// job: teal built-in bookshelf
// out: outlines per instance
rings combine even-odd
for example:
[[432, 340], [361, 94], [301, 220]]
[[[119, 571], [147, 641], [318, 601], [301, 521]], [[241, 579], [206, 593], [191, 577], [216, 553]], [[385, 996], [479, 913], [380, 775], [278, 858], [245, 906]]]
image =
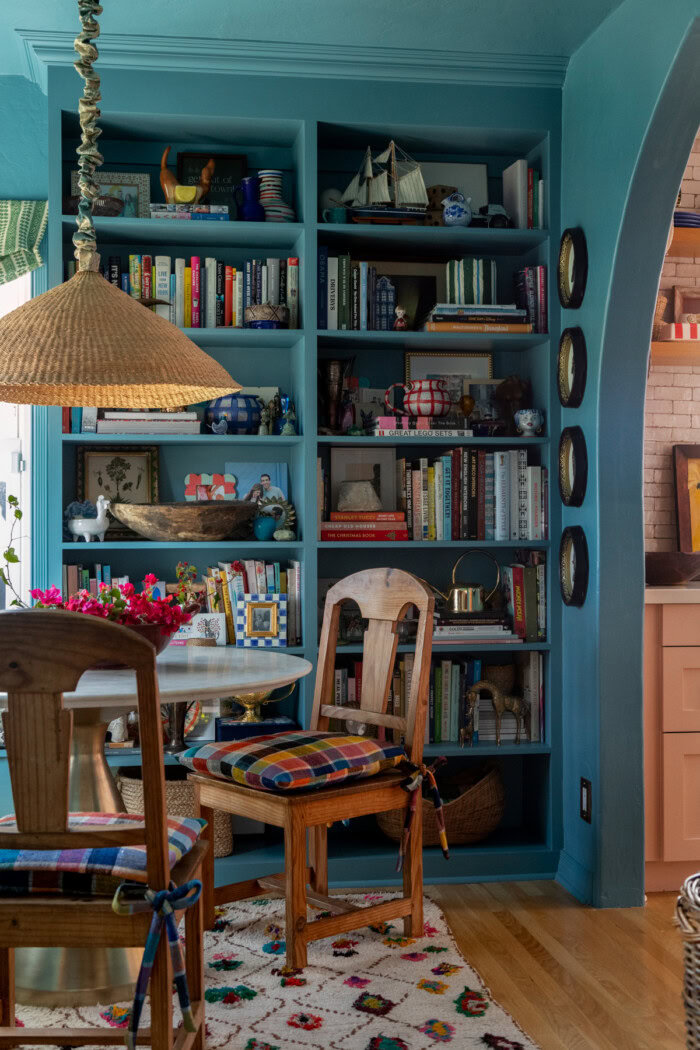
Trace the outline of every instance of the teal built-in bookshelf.
[[[467, 763], [493, 756], [502, 768], [507, 794], [506, 816], [497, 834], [479, 845], [455, 847], [447, 864], [436, 849], [426, 849], [425, 870], [428, 882], [555, 876], [562, 842], [561, 648], [557, 550], [561, 524], [556, 489], [556, 442], [559, 414], [554, 374], [559, 325], [554, 274], [558, 239], [545, 230], [327, 225], [319, 223], [318, 195], [323, 188], [349, 181], [367, 144], [376, 146], [393, 137], [418, 160], [479, 161], [488, 164], [490, 192], [499, 201], [502, 169], [522, 156], [542, 171], [546, 187], [548, 228], [559, 229], [559, 97], [550, 87], [414, 86], [335, 81], [331, 93], [321, 92], [311, 77], [273, 87], [274, 78], [145, 74], [136, 79], [111, 68], [103, 79], [104, 112], [100, 145], [107, 170], [148, 172], [153, 202], [162, 200], [157, 171], [163, 149], [247, 154], [248, 168], [275, 167], [285, 171], [285, 198], [296, 207], [297, 223], [181, 223], [147, 219], [97, 218], [98, 249], [105, 260], [112, 254], [214, 255], [232, 266], [258, 253], [300, 259], [300, 328], [294, 331], [188, 330], [187, 334], [221, 362], [241, 384], [281, 387], [296, 403], [299, 436], [174, 436], [61, 434], [61, 409], [35, 409], [35, 492], [44, 491], [45, 503], [34, 507], [34, 584], [60, 583], [63, 562], [110, 562], [112, 573], [138, 579], [147, 571], [170, 580], [180, 558], [201, 565], [248, 557], [301, 561], [303, 578], [303, 642], [293, 650], [315, 662], [317, 651], [317, 580], [386, 564], [416, 572], [443, 587], [460, 549], [482, 545], [507, 563], [516, 547], [529, 546], [547, 551], [548, 624], [546, 642], [527, 646], [544, 652], [546, 711], [544, 742], [460, 749], [455, 745], [428, 746], [427, 754], [440, 752]], [[386, 443], [386, 439], [317, 436], [317, 365], [326, 358], [353, 356], [356, 373], [371, 376], [374, 387], [402, 380], [404, 349], [491, 350], [495, 376], [518, 373], [531, 379], [535, 404], [547, 411], [547, 434], [538, 439], [411, 439], [412, 452], [428, 455], [461, 442], [490, 448], [527, 442], [537, 462], [550, 469], [549, 540], [534, 543], [446, 541], [438, 543], [330, 543], [317, 541], [317, 455], [327, 458], [332, 445]], [[186, 544], [112, 541], [90, 546], [62, 542], [62, 509], [75, 495], [76, 446], [90, 443], [116, 445], [159, 444], [161, 500], [181, 499], [184, 473], [223, 470], [224, 461], [286, 462], [298, 521], [298, 540], [293, 543]], [[481, 254], [498, 259], [501, 301], [511, 298], [512, 273], [525, 265], [548, 264], [549, 335], [472, 335], [414, 332], [317, 331], [317, 245], [358, 258], [445, 261], [458, 255]], [[49, 76], [50, 155], [49, 286], [59, 283], [72, 253], [73, 218], [62, 214], [61, 203], [74, 168], [78, 126], [73, 111], [77, 85], [69, 71], [59, 70]], [[395, 846], [368, 820], [331, 835], [330, 876], [338, 884], [387, 882], [395, 879]], [[274, 837], [238, 836], [234, 856], [217, 861], [217, 882], [280, 870], [281, 842]], [[310, 714], [314, 678], [308, 677], [284, 709], [304, 723]], [[138, 755], [118, 755], [110, 763], [137, 762]], [[498, 655], [499, 645], [487, 645], [480, 652]]]

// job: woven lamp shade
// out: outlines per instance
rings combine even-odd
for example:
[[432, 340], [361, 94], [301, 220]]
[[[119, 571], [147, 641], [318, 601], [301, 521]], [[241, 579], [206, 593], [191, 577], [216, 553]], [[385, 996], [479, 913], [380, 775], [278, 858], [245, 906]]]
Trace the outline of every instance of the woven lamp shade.
[[215, 399], [241, 389], [223, 367], [186, 337], [183, 332], [139, 303], [94, 270], [79, 270], [71, 279], [21, 306], [0, 320], [0, 401], [26, 404], [68, 406], [85, 405], [120, 408], [170, 407]]

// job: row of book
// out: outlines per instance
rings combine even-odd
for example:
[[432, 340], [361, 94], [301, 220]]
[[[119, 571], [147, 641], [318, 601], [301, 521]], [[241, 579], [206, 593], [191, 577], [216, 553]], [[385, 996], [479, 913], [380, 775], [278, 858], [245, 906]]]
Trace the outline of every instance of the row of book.
[[513, 304], [503, 305], [480, 305], [437, 303], [426, 317], [422, 326], [423, 331], [439, 332], [488, 333], [526, 334], [532, 332], [533, 327], [526, 309], [517, 307]]
[[519, 159], [503, 171], [503, 198], [504, 208], [516, 228], [541, 229], [545, 227], [545, 205], [544, 184], [540, 170], [529, 165], [527, 159]]
[[84, 407], [62, 408], [62, 433], [90, 433], [121, 434], [132, 433], [185, 435], [190, 434], [199, 434], [201, 430], [201, 421], [196, 410], [171, 411], [150, 411], [138, 412], [127, 410], [104, 410], [104, 418], [100, 418], [97, 407]]
[[[103, 274], [110, 282], [135, 298], [163, 300], [152, 308], [156, 313], [182, 328], [246, 327], [245, 312], [248, 307], [258, 305], [286, 306], [289, 311], [289, 328], [299, 328], [299, 257], [256, 259], [246, 260], [242, 267], [236, 268], [212, 257], [174, 258], [165, 255], [129, 254], [127, 270], [121, 256], [110, 256]], [[69, 260], [66, 264], [66, 279], [75, 273], [75, 262]]]
[[230, 221], [229, 205], [176, 204], [160, 203], [156, 204], [150, 203], [150, 218], [156, 219], [192, 220], [207, 221]]
[[465, 437], [472, 436], [473, 432], [471, 427], [466, 426], [466, 417], [451, 413], [447, 416], [440, 417], [424, 416], [420, 417], [408, 416], [387, 416], [380, 414], [382, 406], [376, 405], [377, 414], [372, 413], [369, 422], [365, 427], [365, 432], [373, 436], [386, 437], [403, 437], [410, 436], [431, 437]]
[[287, 645], [292, 646], [302, 644], [302, 583], [301, 562], [290, 560], [285, 570], [279, 562], [268, 562], [252, 559], [230, 562], [219, 561], [216, 566], [210, 566], [202, 579], [205, 587], [207, 612], [225, 612], [228, 644], [236, 644], [234, 609], [238, 600], [249, 594], [286, 594], [288, 598], [287, 607]]
[[324, 330], [367, 330], [388, 331], [393, 329], [395, 319], [396, 287], [388, 276], [377, 275], [377, 269], [366, 261], [353, 261], [350, 255], [331, 256], [326, 246], [319, 246], [317, 279], [318, 285], [317, 316], [317, 328]]
[[535, 266], [528, 266], [514, 274], [514, 291], [515, 305], [519, 308], [526, 310], [529, 322], [531, 323], [533, 332], [545, 334], [548, 332], [547, 309], [547, 267], [543, 264]]
[[80, 564], [64, 564], [62, 568], [62, 592], [64, 599], [80, 590], [88, 590], [92, 595], [97, 595], [100, 584], [104, 583], [111, 587], [129, 583], [129, 576], [112, 577], [111, 565], [96, 563], [89, 567], [85, 567]]

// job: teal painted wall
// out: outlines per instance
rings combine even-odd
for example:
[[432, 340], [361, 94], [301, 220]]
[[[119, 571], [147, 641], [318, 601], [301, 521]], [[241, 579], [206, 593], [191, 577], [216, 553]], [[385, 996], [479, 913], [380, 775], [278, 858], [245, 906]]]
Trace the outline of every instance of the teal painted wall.
[[48, 117], [47, 100], [38, 87], [21, 76], [1, 76], [0, 81], [0, 199], [45, 199], [47, 195], [48, 179], [47, 153]]
[[[643, 591], [642, 423], [647, 359], [654, 300], [675, 196], [700, 118], [698, 74], [700, 39], [690, 28], [700, 9], [697, 0], [680, 0], [661, 11], [655, 0], [626, 0], [572, 57], [563, 90], [562, 227], [582, 225], [588, 242], [589, 279], [582, 309], [562, 312], [562, 324], [581, 324], [586, 337], [589, 357], [588, 385], [582, 408], [563, 412], [564, 424], [581, 424], [586, 436], [591, 474], [583, 508], [563, 511], [563, 524], [581, 523], [587, 532], [591, 562], [591, 579], [586, 607], [563, 611], [564, 719], [564, 810], [565, 846], [559, 878], [577, 893], [605, 906], [643, 903], [642, 661]], [[593, 780], [594, 819], [590, 827], [578, 817], [580, 776]]]

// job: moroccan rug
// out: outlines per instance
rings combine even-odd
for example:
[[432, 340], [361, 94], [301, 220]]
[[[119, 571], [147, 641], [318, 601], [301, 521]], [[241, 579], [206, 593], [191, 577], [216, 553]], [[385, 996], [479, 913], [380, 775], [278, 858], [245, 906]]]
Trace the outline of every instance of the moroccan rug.
[[[219, 910], [215, 929], [205, 935], [207, 1048], [233, 1050], [434, 1050], [443, 1046], [455, 1050], [538, 1050], [534, 1044], [492, 997], [457, 948], [440, 908], [426, 897], [423, 936], [404, 938], [400, 921], [312, 943], [309, 947], [309, 965], [304, 971], [288, 972], [285, 967], [284, 900], [263, 898], [250, 900]], [[28, 1026], [56, 1024], [74, 1028], [82, 1024], [125, 1025], [128, 1003], [106, 1007], [54, 1010], [17, 1006], [17, 1020]], [[362, 905], [390, 898], [389, 894], [348, 895], [346, 899]], [[144, 1027], [149, 1021], [147, 1006], [143, 1018]]]

